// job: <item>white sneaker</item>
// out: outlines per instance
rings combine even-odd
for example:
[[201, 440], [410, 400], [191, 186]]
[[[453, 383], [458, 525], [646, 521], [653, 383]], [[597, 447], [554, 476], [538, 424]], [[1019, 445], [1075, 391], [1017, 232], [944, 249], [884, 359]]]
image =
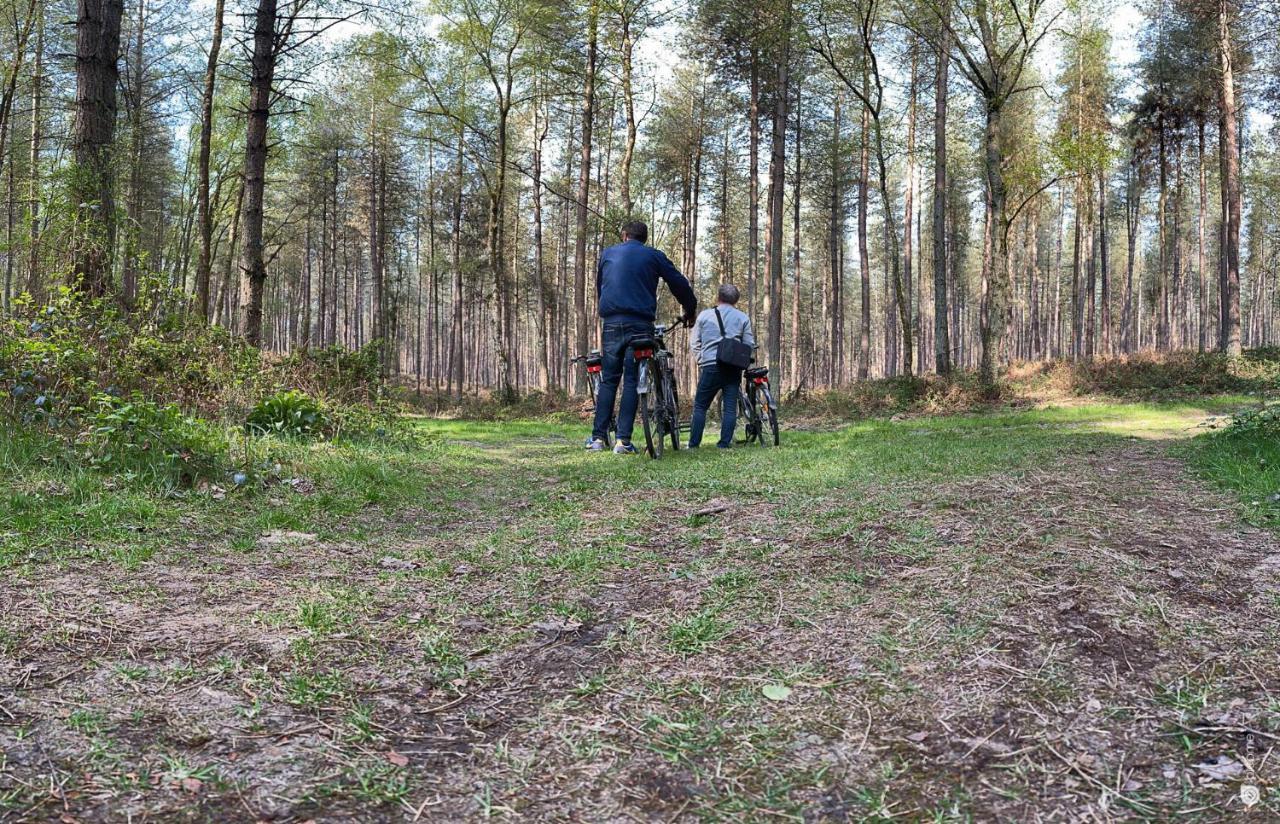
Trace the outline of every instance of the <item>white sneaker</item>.
[[623, 455], [638, 454], [638, 450], [633, 444], [618, 442], [613, 449], [614, 454]]

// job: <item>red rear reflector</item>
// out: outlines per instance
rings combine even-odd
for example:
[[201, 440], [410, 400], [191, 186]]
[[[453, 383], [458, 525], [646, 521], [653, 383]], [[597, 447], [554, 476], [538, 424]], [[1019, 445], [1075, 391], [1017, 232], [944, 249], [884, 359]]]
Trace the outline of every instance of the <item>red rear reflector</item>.
[[646, 359], [652, 357], [653, 353], [653, 349], [636, 349], [633, 356], [637, 359]]
[[760, 377], [752, 379], [756, 385], [762, 385], [767, 383], [767, 378]]
[[599, 373], [603, 370], [601, 366], [589, 366], [586, 370], [590, 373]]

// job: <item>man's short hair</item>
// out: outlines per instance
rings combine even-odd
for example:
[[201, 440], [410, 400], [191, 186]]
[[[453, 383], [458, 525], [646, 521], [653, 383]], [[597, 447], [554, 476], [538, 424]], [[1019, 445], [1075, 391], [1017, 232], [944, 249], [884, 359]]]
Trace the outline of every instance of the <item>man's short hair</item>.
[[621, 232], [628, 237], [643, 243], [647, 243], [648, 234], [648, 230], [647, 226], [644, 222], [636, 220], [632, 220], [624, 223], [621, 228]]
[[732, 305], [736, 305], [740, 298], [740, 290], [733, 284], [726, 283], [720, 285], [717, 292], [717, 300], [721, 303]]

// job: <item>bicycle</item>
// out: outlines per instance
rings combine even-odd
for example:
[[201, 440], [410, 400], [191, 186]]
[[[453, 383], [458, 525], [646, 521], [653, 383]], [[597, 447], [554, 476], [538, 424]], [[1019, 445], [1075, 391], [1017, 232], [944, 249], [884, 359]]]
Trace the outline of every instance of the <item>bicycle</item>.
[[674, 354], [666, 348], [665, 333], [690, 325], [687, 321], [681, 320], [668, 325], [656, 325], [653, 336], [641, 336], [631, 339], [628, 344], [638, 365], [638, 379], [639, 409], [646, 442], [646, 452], [654, 459], [661, 459], [668, 437], [674, 450], [680, 450], [679, 395], [674, 369]]
[[763, 447], [771, 442], [775, 447], [780, 445], [780, 433], [777, 416], [777, 405], [772, 395], [768, 377], [769, 367], [750, 367], [743, 372], [747, 387], [739, 393], [739, 419], [743, 422], [744, 438], [740, 443], [749, 444], [756, 440]]
[[[570, 360], [571, 364], [583, 363], [586, 374], [586, 381], [593, 412], [598, 401], [600, 384], [602, 379], [602, 355], [599, 349], [593, 349], [586, 355], [581, 355]], [[606, 447], [611, 447], [616, 435], [616, 414], [611, 410], [604, 441]]]

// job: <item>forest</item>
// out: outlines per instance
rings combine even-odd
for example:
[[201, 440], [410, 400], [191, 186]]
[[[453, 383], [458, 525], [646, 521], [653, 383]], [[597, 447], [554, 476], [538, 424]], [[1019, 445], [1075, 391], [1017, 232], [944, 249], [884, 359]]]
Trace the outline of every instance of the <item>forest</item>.
[[[1280, 821], [1280, 256], [1280, 5], [1212, 0], [0, 0], [0, 822], [421, 822]], [[708, 308], [726, 283], [755, 328], [757, 371], [704, 360], [696, 376], [691, 332], [599, 322], [601, 263], [627, 254], [677, 281], [655, 250], [619, 240], [638, 220]], [[625, 359], [606, 352], [598, 375], [584, 357], [607, 336], [639, 350], [636, 440], [606, 401]], [[658, 323], [684, 309], [659, 285]]]
[[[39, 305], [62, 288], [112, 298], [133, 311], [172, 313], [218, 325], [271, 352], [377, 345], [386, 371], [440, 393], [580, 390], [568, 360], [593, 345], [595, 258], [629, 216], [649, 221], [653, 240], [693, 282], [705, 303], [719, 282], [738, 282], [785, 392], [838, 387], [869, 378], [977, 368], [989, 384], [1011, 360], [1084, 359], [1153, 350], [1239, 351], [1275, 342], [1276, 161], [1270, 7], [1176, 0], [1120, 8], [1101, 1], [775, 0], [750, 7], [722, 0], [677, 4], [639, 0], [454, 0], [360, 3], [337, 0], [10, 2], [4, 14], [0, 150], [5, 312]], [[1116, 42], [1117, 7], [1138, 21], [1136, 42]]]

